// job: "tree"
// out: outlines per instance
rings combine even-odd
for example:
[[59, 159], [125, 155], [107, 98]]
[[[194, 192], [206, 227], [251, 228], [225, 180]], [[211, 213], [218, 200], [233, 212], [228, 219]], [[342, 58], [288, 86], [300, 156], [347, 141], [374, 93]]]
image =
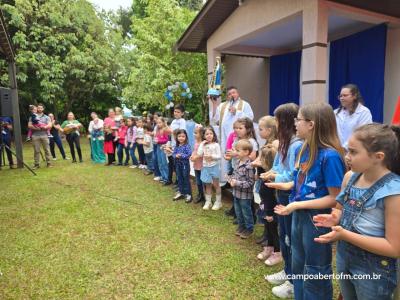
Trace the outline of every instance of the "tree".
[[130, 73], [128, 85], [123, 89], [123, 95], [127, 102], [149, 109], [163, 109], [168, 102], [163, 96], [167, 86], [178, 81], [186, 81], [191, 88], [193, 96], [191, 100], [186, 103], [188, 109], [198, 121], [204, 120], [203, 104], [202, 100], [207, 88], [207, 79], [206, 58], [204, 54], [193, 54], [174, 52], [173, 47], [180, 36], [194, 17], [195, 12], [179, 6], [177, 2], [166, 0], [148, 0], [146, 10], [147, 16], [143, 17], [133, 16], [132, 24], [133, 34], [131, 42], [134, 47], [133, 52], [134, 62]]
[[[21, 111], [25, 112], [29, 103], [43, 102], [49, 110], [63, 117], [67, 112], [73, 110], [78, 117], [88, 117], [91, 110], [104, 110], [108, 107], [117, 104], [122, 89], [119, 83], [119, 79], [121, 68], [120, 63], [116, 58], [121, 57], [124, 50], [121, 46], [122, 36], [119, 28], [114, 29], [112, 25], [106, 23], [102, 15], [96, 12], [92, 4], [85, 0], [17, 0], [14, 5], [3, 3], [2, 8], [5, 12], [13, 34], [12, 39], [16, 48], [17, 58], [19, 91], [21, 102]], [[1, 77], [2, 82], [6, 77]]]
[[196, 11], [200, 10], [204, 4], [204, 1], [202, 0], [178, 0], [178, 2], [179, 6], [184, 7], [185, 7], [191, 10]]

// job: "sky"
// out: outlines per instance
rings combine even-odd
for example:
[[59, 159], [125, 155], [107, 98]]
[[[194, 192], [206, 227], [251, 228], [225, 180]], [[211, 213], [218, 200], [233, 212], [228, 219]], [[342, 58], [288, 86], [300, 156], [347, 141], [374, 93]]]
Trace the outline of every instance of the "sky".
[[121, 6], [125, 8], [130, 7], [132, 2], [132, 0], [88, 0], [97, 6], [101, 9], [110, 10], [116, 10]]

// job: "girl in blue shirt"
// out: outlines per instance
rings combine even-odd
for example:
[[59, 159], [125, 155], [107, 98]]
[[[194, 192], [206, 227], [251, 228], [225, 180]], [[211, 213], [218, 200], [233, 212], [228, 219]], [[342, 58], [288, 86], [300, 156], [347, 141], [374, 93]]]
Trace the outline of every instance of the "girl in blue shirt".
[[176, 143], [176, 147], [175, 147], [172, 155], [175, 161], [175, 167], [178, 184], [178, 191], [173, 200], [175, 201], [184, 197], [186, 203], [190, 203], [192, 200], [190, 180], [190, 164], [189, 160], [192, 153], [191, 147], [188, 142], [188, 138], [186, 130], [182, 129], [175, 130]]
[[337, 274], [349, 276], [361, 276], [357, 278], [339, 278], [340, 287], [344, 299], [361, 299], [365, 300], [374, 299], [392, 299], [392, 294], [396, 286], [396, 258], [400, 257], [400, 175], [400, 153], [399, 148], [400, 128], [379, 124], [367, 124], [355, 130], [348, 143], [348, 151], [346, 159], [351, 169], [344, 178], [342, 191], [337, 198], [337, 205], [332, 214], [315, 215], [314, 220], [320, 228], [331, 228], [332, 231], [315, 239], [315, 241], [325, 244], [338, 240], [337, 253]]
[[332, 273], [331, 263], [332, 259], [332, 250], [330, 244], [319, 244], [313, 240], [322, 234], [328, 233], [329, 229], [316, 227], [313, 222], [313, 216], [331, 212], [331, 208], [335, 206], [335, 198], [339, 193], [345, 170], [345, 165], [343, 159], [344, 152], [339, 140], [337, 133], [335, 117], [330, 105], [323, 103], [313, 103], [301, 107], [295, 122], [298, 137], [305, 140], [298, 152], [294, 175], [294, 185], [289, 205], [276, 205], [275, 212], [280, 215], [287, 215], [292, 213], [292, 230], [291, 235], [292, 249], [292, 270], [295, 300], [308, 299], [332, 299], [332, 281], [329, 277]]
[[[274, 113], [277, 123], [279, 145], [278, 152], [274, 160], [272, 170], [261, 176], [266, 180], [276, 183], [282, 183], [293, 182], [293, 175], [296, 157], [295, 152], [302, 144], [302, 140], [296, 137], [295, 118], [297, 117], [299, 108], [297, 104], [293, 103], [287, 103], [279, 106], [275, 109]], [[291, 234], [292, 214], [283, 216], [278, 214], [280, 248], [284, 262], [284, 270], [264, 277], [271, 283], [278, 286], [272, 288], [272, 293], [276, 296], [282, 298], [292, 298], [294, 291], [293, 285], [291, 279], [286, 280], [285, 276], [291, 276], [292, 272], [291, 264]], [[277, 190], [277, 203], [283, 205], [289, 205], [290, 190], [286, 191], [282, 190]]]

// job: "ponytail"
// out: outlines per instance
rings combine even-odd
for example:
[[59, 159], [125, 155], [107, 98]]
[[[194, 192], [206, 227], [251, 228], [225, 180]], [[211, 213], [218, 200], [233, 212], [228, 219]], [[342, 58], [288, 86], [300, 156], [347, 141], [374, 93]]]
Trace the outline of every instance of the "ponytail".
[[361, 126], [354, 131], [353, 136], [362, 143], [363, 147], [370, 153], [381, 151], [385, 154], [384, 163], [387, 168], [394, 173], [400, 175], [400, 127], [396, 126], [391, 126], [383, 124], [373, 123]]
[[399, 175], [400, 175], [400, 127], [398, 126], [392, 125], [391, 128], [392, 130], [395, 134], [398, 142], [397, 147], [397, 152], [393, 159], [391, 171], [395, 173]]

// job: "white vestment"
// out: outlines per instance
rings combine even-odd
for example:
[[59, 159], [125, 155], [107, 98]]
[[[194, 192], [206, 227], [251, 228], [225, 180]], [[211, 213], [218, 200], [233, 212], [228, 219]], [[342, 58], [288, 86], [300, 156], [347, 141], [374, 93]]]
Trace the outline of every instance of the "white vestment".
[[[210, 108], [210, 124], [215, 128], [221, 148], [222, 155], [224, 155], [226, 151], [226, 145], [227, 139], [230, 133], [233, 132], [233, 124], [237, 119], [245, 117], [249, 118], [253, 121], [254, 115], [250, 104], [246, 101], [239, 98], [238, 99], [225, 105], [225, 102], [219, 104], [217, 108], [214, 116], [212, 116], [213, 112]], [[226, 175], [228, 171], [228, 162], [223, 157], [221, 160], [221, 166], [220, 181], [223, 186], [226, 182]], [[236, 113], [232, 114], [229, 110], [232, 105], [236, 108]], [[221, 111], [224, 105], [225, 106], [222, 121], [220, 122], [221, 115]], [[239, 106], [241, 101], [243, 101], [243, 105]], [[215, 126], [220, 125], [217, 127]]]

